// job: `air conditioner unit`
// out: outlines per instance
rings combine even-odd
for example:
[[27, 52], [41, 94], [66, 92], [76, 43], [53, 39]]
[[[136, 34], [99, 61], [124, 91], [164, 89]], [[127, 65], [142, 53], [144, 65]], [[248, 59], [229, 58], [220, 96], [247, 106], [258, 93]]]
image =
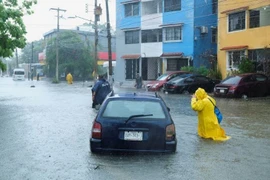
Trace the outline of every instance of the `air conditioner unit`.
[[200, 27], [201, 33], [201, 34], [205, 34], [208, 33], [208, 28], [206, 26], [202, 26]]

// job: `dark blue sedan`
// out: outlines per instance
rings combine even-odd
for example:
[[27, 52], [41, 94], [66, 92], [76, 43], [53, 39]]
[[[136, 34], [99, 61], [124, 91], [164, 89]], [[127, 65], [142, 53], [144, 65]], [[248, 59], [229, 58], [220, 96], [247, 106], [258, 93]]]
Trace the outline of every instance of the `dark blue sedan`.
[[126, 93], [122, 94], [111, 94], [104, 102], [100, 108], [96, 117], [93, 123], [90, 141], [90, 148], [92, 152], [120, 151], [129, 152], [175, 152], [176, 150], [177, 143], [175, 127], [174, 123], [170, 115], [169, 110], [162, 98], [156, 93]]

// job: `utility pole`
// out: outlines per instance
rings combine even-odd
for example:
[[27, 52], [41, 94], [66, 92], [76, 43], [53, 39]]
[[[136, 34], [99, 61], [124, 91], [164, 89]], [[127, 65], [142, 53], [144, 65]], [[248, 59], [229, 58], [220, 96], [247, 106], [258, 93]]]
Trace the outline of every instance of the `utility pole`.
[[100, 16], [102, 12], [102, 10], [100, 6], [97, 6], [97, 0], [95, 0], [95, 7], [94, 11], [95, 19], [94, 25], [95, 33], [95, 39], [94, 54], [94, 71], [93, 75], [95, 79], [97, 72], [97, 68], [98, 54], [97, 56], [98, 52], [97, 54], [98, 49], [97, 51], [98, 41], [98, 30], [97, 23], [100, 19]]
[[18, 60], [18, 52], [16, 47], [16, 68], [20, 67], [19, 66], [18, 63], [19, 65]]
[[59, 38], [58, 40], [59, 28], [59, 17], [60, 19], [59, 12], [61, 11], [66, 12], [66, 10], [58, 8], [50, 8], [50, 10], [54, 10], [57, 11], [57, 25], [56, 40], [56, 73], [55, 78], [57, 79], [55, 79], [58, 84], [59, 80], [59, 75], [58, 71], [59, 67], [58, 69], [59, 61], [59, 54], [58, 56], [59, 52], [59, 48], [58, 44]]
[[33, 50], [34, 46], [32, 41], [31, 46], [31, 61], [30, 66], [31, 78], [32, 82], [33, 80], [33, 72], [32, 68], [33, 58]]
[[107, 30], [108, 46], [108, 56], [109, 60], [108, 58], [109, 62], [109, 82], [111, 85], [111, 87], [113, 87], [112, 74], [112, 59], [111, 44], [111, 31], [110, 22], [109, 13], [108, 0], [104, 0], [106, 1], [106, 6], [107, 22]]

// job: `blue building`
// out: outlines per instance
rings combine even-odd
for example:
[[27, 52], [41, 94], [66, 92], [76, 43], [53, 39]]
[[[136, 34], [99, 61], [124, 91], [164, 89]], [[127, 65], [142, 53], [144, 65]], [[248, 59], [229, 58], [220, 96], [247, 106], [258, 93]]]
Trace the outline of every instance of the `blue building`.
[[152, 80], [157, 78], [159, 74], [167, 72], [180, 70], [184, 66], [191, 66], [198, 67], [202, 65], [209, 66], [208, 61], [201, 55], [207, 52], [216, 55], [217, 47], [217, 0], [117, 0], [116, 9], [116, 60], [117, 62], [115, 74], [115, 80], [122, 82], [135, 79], [136, 73], [140, 74], [144, 80]]

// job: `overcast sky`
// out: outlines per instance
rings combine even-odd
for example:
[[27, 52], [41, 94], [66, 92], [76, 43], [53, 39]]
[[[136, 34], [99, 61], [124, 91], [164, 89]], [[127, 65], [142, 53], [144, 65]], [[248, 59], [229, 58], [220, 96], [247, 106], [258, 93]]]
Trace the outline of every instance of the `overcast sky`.
[[[63, 15], [64, 18], [60, 18], [59, 25], [60, 23], [60, 29], [74, 29], [76, 26], [81, 25], [87, 21], [78, 18], [74, 19], [70, 19], [69, 17], [77, 15], [78, 16], [94, 21], [94, 16], [93, 12], [94, 6], [94, 0], [38, 0], [38, 4], [33, 7], [34, 14], [25, 16], [24, 18], [24, 22], [26, 26], [27, 33], [26, 37], [28, 42], [33, 42], [31, 41], [39, 40], [43, 38], [43, 34], [53, 29], [57, 29], [57, 21], [56, 14], [57, 16], [57, 11], [50, 10], [50, 8], [58, 8], [66, 10], [66, 12], [60, 12], [60, 15]], [[115, 29], [115, 0], [109, 0], [110, 22], [112, 27]], [[101, 23], [106, 23], [106, 13], [105, 0], [97, 0], [98, 4], [100, 4], [103, 10], [103, 14], [101, 16]], [[88, 13], [85, 12], [85, 4], [88, 4]]]

